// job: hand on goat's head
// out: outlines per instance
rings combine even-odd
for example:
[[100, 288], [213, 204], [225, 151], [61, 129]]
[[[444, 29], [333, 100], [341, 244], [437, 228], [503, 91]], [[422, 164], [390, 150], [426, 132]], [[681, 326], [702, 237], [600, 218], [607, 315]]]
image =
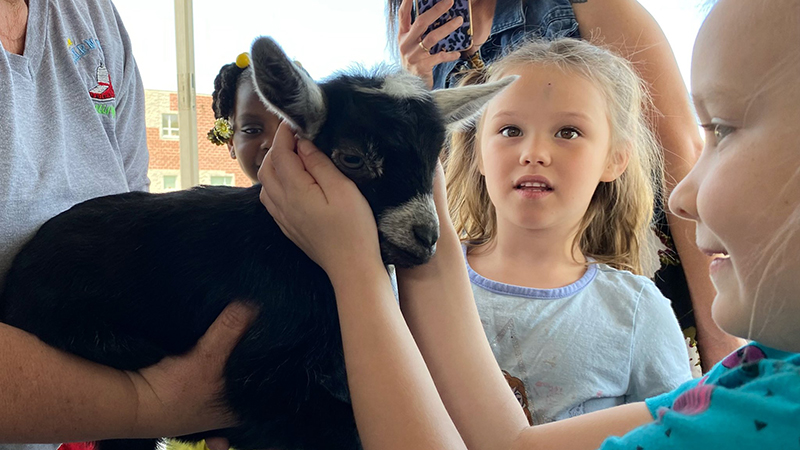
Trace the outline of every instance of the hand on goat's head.
[[335, 270], [342, 268], [352, 269], [354, 264], [380, 257], [376, 225], [369, 206], [352, 181], [343, 175], [325, 154], [321, 153], [309, 140], [295, 141], [288, 125], [284, 122], [278, 128], [273, 144], [262, 165], [259, 175], [262, 183], [261, 200], [286, 236], [290, 239], [333, 278]]
[[299, 135], [310, 140], [333, 161], [337, 168], [355, 183], [370, 205], [377, 223], [382, 256], [385, 263], [406, 266], [422, 264], [433, 255], [439, 234], [439, 225], [432, 194], [434, 169], [444, 143], [446, 127], [459, 127], [473, 119], [493, 96], [513, 80], [505, 80], [492, 84], [430, 92], [419, 78], [404, 72], [340, 74], [318, 84], [301, 68], [288, 59], [277, 44], [269, 38], [263, 37], [254, 41], [252, 53], [254, 83], [264, 103], [293, 126]]

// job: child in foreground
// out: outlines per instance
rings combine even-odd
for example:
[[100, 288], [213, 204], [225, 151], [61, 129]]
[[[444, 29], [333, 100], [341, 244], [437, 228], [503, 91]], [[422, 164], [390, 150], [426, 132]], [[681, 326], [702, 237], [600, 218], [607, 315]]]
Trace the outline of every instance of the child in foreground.
[[727, 448], [740, 449], [797, 448], [800, 436], [800, 258], [800, 135], [795, 131], [800, 120], [800, 46], [800, 3], [794, 0], [721, 0], [711, 11], [698, 36], [693, 59], [692, 82], [695, 105], [706, 133], [706, 145], [696, 166], [675, 190], [669, 202], [672, 211], [696, 222], [698, 246], [715, 258], [710, 272], [718, 292], [712, 312], [720, 327], [733, 334], [753, 341], [714, 367], [705, 377], [687, 382], [671, 393], [565, 420], [531, 427], [506, 385], [486, 340], [472, 299], [457, 234], [449, 220], [442, 181], [438, 180], [436, 196], [442, 230], [436, 255], [426, 266], [398, 272], [402, 313], [396, 304], [380, 260], [374, 221], [367, 205], [354, 185], [306, 141], [295, 142], [287, 128], [280, 129], [260, 174], [264, 185], [261, 198], [287, 234], [327, 271], [336, 290], [351, 394], [364, 449], [654, 449]]

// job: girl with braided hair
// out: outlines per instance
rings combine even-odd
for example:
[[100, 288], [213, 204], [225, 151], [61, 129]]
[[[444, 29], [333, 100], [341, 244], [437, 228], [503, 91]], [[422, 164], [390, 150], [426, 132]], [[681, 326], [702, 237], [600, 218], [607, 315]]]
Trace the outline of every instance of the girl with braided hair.
[[218, 145], [227, 145], [231, 158], [236, 159], [244, 173], [255, 183], [257, 182], [257, 173], [266, 153], [271, 146], [280, 118], [266, 108], [258, 96], [252, 82], [249, 55], [244, 52], [237, 57], [236, 61], [222, 66], [214, 82], [214, 91], [212, 97], [212, 106], [216, 120], [215, 125], [208, 133], [209, 140]]

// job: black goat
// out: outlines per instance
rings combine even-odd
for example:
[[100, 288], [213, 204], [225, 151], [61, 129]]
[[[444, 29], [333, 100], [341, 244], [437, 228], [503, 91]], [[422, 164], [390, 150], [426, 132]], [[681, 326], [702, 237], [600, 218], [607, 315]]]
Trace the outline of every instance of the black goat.
[[[349, 397], [334, 295], [327, 275], [285, 236], [258, 200], [259, 185], [251, 188], [201, 187], [167, 194], [129, 193], [96, 198], [78, 205], [48, 221], [14, 259], [0, 303], [0, 320], [38, 335], [46, 343], [94, 361], [122, 369], [135, 370], [189, 350], [228, 303], [239, 298], [253, 302], [261, 309], [258, 318], [232, 353], [226, 367], [223, 399], [242, 422], [238, 427], [182, 438], [195, 441], [209, 435], [226, 437], [236, 449], [360, 449]], [[407, 266], [423, 263], [434, 253], [438, 224], [431, 194], [434, 167], [444, 140], [445, 125], [467, 119], [507, 83], [429, 93], [417, 78], [401, 73], [385, 75], [339, 75], [319, 86], [294, 65], [272, 40], [260, 37], [251, 48], [255, 86], [265, 102], [333, 159], [338, 168], [355, 182], [372, 207], [378, 224], [383, 259], [386, 263]], [[101, 448], [153, 449], [156, 441], [148, 440], [100, 442]], [[213, 257], [225, 256], [224, 263], [209, 260]]]

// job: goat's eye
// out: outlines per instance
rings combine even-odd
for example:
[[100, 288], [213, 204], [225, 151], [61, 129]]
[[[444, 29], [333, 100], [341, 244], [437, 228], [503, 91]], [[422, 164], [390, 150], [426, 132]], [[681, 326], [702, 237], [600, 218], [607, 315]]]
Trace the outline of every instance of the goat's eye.
[[352, 155], [341, 155], [339, 158], [340, 163], [349, 169], [354, 170], [360, 169], [364, 164], [364, 160], [360, 156]]

